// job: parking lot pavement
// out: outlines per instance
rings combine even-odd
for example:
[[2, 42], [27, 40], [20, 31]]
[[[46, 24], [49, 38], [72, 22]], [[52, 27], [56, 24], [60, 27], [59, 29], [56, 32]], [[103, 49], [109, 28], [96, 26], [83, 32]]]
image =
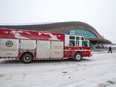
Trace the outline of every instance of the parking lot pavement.
[[98, 54], [93, 54], [93, 56], [89, 58], [85, 58], [80, 62], [76, 62], [71, 60], [49, 61], [34, 61], [33, 63], [29, 64], [24, 64], [16, 60], [3, 60], [5, 59], [0, 60], [0, 87], [116, 87], [116, 67], [115, 69], [116, 63], [116, 53], [109, 54], [107, 53], [96, 53]]

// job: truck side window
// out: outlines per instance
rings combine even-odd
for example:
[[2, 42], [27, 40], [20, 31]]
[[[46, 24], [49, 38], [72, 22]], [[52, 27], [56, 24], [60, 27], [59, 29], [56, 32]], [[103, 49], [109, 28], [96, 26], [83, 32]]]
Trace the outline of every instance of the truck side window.
[[79, 40], [79, 37], [76, 37], [76, 40]]
[[81, 40], [85, 40], [83, 39], [85, 38], [81, 37], [80, 36]]
[[86, 46], [88, 46], [87, 41], [82, 41], [82, 46], [88, 47]]
[[79, 40], [76, 41], [76, 46], [79, 46]]
[[69, 39], [69, 46], [75, 46], [75, 36], [70, 36]]
[[79, 37], [76, 37], [76, 46], [79, 46]]

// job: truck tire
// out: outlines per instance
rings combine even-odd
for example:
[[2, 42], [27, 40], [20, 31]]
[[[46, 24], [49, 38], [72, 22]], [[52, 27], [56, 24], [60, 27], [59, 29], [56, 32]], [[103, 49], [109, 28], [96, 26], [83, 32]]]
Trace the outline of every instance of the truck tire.
[[75, 61], [81, 61], [82, 59], [82, 54], [80, 52], [76, 52], [78, 53], [75, 53], [74, 58]]
[[33, 60], [33, 55], [30, 53], [26, 53], [22, 55], [21, 60], [23, 63], [31, 63]]

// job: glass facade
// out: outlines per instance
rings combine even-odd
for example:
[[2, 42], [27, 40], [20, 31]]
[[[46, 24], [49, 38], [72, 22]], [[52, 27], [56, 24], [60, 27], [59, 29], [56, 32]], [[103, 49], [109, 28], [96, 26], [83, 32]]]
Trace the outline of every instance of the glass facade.
[[96, 35], [89, 31], [84, 29], [72, 29], [74, 30], [70, 30], [63, 32], [66, 34], [77, 35], [81, 35], [85, 37], [86, 38], [97, 38]]

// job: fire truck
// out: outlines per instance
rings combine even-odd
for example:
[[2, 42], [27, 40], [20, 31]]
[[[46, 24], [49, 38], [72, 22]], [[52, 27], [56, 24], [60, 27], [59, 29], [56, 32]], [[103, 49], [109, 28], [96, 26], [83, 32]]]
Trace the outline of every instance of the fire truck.
[[89, 57], [91, 56], [91, 52], [89, 44], [89, 40], [86, 40], [83, 36], [75, 35], [71, 35], [56, 33], [44, 32], [40, 32], [32, 30], [20, 30], [5, 28], [0, 28], [0, 59], [15, 59], [13, 58], [20, 60], [21, 62], [28, 63], [32, 62], [34, 60], [59, 60], [71, 58], [76, 61], [81, 61], [83, 57]]

